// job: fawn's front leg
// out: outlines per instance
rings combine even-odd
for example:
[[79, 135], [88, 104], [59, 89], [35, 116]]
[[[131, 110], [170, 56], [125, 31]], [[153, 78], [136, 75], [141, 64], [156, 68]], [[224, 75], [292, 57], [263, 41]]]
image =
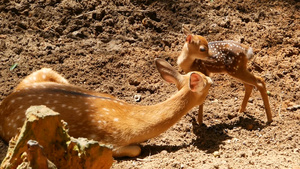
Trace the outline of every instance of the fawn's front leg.
[[198, 119], [197, 120], [199, 125], [201, 125], [203, 122], [203, 104], [201, 104], [200, 106], [199, 104], [198, 115]]
[[241, 106], [239, 110], [239, 113], [241, 113], [245, 111], [249, 98], [252, 92], [253, 86], [246, 83], [244, 83], [245, 89], [245, 93], [243, 101]]

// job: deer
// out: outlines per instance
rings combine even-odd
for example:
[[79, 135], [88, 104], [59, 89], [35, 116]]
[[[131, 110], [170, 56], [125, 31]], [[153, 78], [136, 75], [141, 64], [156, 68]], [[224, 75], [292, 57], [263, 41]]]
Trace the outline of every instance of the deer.
[[[186, 36], [186, 41], [183, 46], [181, 53], [177, 59], [177, 63], [182, 70], [186, 73], [193, 71], [198, 71], [203, 73], [204, 75], [209, 76], [213, 73], [220, 73], [227, 74], [230, 76], [243, 83], [245, 87], [245, 95], [239, 110], [239, 114], [245, 111], [248, 101], [252, 91], [253, 87], [256, 87], [259, 91], [263, 100], [267, 118], [267, 123], [272, 123], [272, 115], [271, 111], [268, 97], [266, 87], [264, 80], [260, 77], [254, 75], [247, 70], [247, 64], [248, 60], [252, 59], [254, 55], [252, 48], [237, 42], [229, 40], [208, 42], [205, 37], [198, 35], [193, 35], [190, 30], [183, 26], [183, 31]], [[198, 112], [198, 119], [197, 117], [198, 124], [203, 124], [203, 104], [200, 104]]]
[[141, 147], [137, 144], [157, 136], [166, 131], [184, 116], [194, 107], [204, 102], [212, 82], [210, 78], [199, 72], [191, 72], [185, 75], [182, 75], [166, 61], [162, 59], [156, 59], [155, 62], [157, 69], [163, 79], [171, 84], [175, 84], [178, 90], [176, 94], [164, 101], [156, 104], [147, 106], [130, 104], [108, 94], [90, 91], [71, 84], [64, 78], [56, 72], [48, 68], [41, 69], [29, 75], [17, 85], [13, 92], [4, 99], [0, 106], [0, 115], [1, 119], [0, 130], [0, 135], [7, 143], [17, 132], [25, 120], [25, 112], [31, 105], [44, 105], [53, 110], [59, 113], [61, 117], [68, 125], [69, 134], [73, 137], [83, 137], [95, 140], [101, 143], [112, 146], [113, 157], [137, 157], [141, 152]]

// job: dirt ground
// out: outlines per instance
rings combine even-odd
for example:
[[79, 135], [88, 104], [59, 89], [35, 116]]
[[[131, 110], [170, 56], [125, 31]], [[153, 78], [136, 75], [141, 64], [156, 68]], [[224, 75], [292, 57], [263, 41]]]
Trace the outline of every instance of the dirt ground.
[[[295, 0], [223, 0], [180, 0], [176, 1], [152, 0], [38, 0], [0, 0], [0, 100], [2, 101], [25, 76], [43, 67], [51, 68], [61, 74], [73, 84], [92, 90], [111, 94], [125, 101], [137, 104], [149, 105], [158, 103], [168, 98], [176, 92], [176, 87], [165, 82], [159, 76], [154, 64], [154, 58], [164, 58], [177, 68], [176, 60], [185, 41], [185, 37], [181, 30], [183, 24], [190, 28], [194, 34], [205, 36], [209, 41], [222, 40], [234, 40], [255, 48], [255, 56], [248, 64], [251, 72], [265, 80], [269, 96], [274, 122], [267, 126], [265, 112], [261, 96], [257, 90], [253, 91], [245, 113], [239, 114], [237, 112], [242, 101], [244, 93], [244, 86], [227, 75], [217, 74], [212, 76], [214, 83], [204, 105], [204, 125], [198, 125], [195, 120], [197, 113], [196, 107], [165, 133], [142, 144], [142, 154], [136, 158], [118, 158], [113, 165], [112, 169], [135, 168], [289, 168], [300, 167], [300, 54], [300, 3]], [[8, 145], [0, 141], [0, 162], [4, 157]], [[138, 104], [133, 100], [135, 95], [141, 95], [141, 100]]]

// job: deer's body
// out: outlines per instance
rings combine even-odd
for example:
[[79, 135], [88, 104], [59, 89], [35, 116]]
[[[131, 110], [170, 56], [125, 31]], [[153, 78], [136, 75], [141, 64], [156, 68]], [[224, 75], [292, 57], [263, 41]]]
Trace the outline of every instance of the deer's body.
[[[114, 156], [137, 156], [140, 152], [140, 148], [132, 145], [154, 137], [165, 131], [174, 124], [193, 107], [205, 100], [211, 82], [203, 74], [195, 73], [185, 76], [181, 75], [163, 61], [158, 61], [158, 68], [164, 78], [165, 70], [170, 71], [182, 82], [174, 81], [180, 90], [173, 96], [164, 102], [150, 106], [141, 106], [129, 104], [109, 95], [89, 91], [70, 84], [62, 77], [52, 70], [47, 70], [43, 69], [30, 75], [16, 87], [16, 90], [5, 99], [3, 101], [0, 106], [0, 116], [2, 120], [0, 126], [0, 135], [6, 142], [18, 133], [18, 128], [22, 126], [25, 119], [25, 113], [26, 109], [33, 105], [44, 105], [61, 114], [61, 118], [68, 123], [69, 129], [69, 134], [74, 137], [84, 137], [96, 140], [102, 143], [113, 145], [114, 149]], [[200, 78], [199, 85], [201, 82], [201, 91], [196, 92], [191, 92], [188, 81], [190, 77], [195, 75]], [[160, 63], [168, 66], [161, 68]], [[48, 77], [57, 77], [51, 79]]]
[[[246, 106], [253, 88], [255, 86], [260, 92], [263, 99], [266, 111], [268, 122], [272, 122], [272, 116], [268, 98], [265, 84], [262, 78], [252, 75], [247, 69], [247, 62], [253, 57], [253, 53], [252, 48], [248, 47], [237, 42], [231, 41], [224, 41], [208, 42], [204, 37], [190, 34], [186, 29], [187, 39], [184, 45], [181, 53], [177, 61], [178, 65], [182, 68], [183, 71], [187, 73], [191, 71], [199, 71], [203, 73], [208, 76], [212, 73], [226, 73], [231, 76], [240, 81], [245, 85], [245, 95], [239, 112], [245, 111]], [[203, 105], [199, 105], [199, 109], [198, 122], [201, 123], [203, 122]]]

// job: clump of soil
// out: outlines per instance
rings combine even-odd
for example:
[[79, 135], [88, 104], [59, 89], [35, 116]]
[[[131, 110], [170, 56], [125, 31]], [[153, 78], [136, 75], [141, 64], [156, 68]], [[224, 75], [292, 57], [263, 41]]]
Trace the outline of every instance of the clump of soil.
[[[92, 90], [111, 94], [128, 102], [135, 103], [134, 96], [141, 95], [141, 101], [135, 104], [151, 105], [163, 101], [176, 92], [176, 87], [165, 82], [160, 78], [154, 64], [154, 58], [159, 57], [165, 59], [177, 68], [176, 61], [185, 39], [181, 29], [183, 24], [191, 29], [193, 33], [205, 36], [209, 41], [222, 40], [234, 40], [255, 48], [255, 55], [248, 65], [250, 71], [266, 81], [274, 122], [270, 125], [266, 125], [266, 116], [261, 97], [258, 91], [254, 90], [249, 101], [246, 112], [242, 114], [236, 114], [244, 95], [243, 85], [226, 75], [215, 74], [212, 78], [214, 82], [204, 106], [204, 125], [199, 126], [196, 122], [197, 108], [193, 110], [168, 131], [160, 136], [143, 143], [142, 155], [137, 158], [122, 158], [117, 160], [112, 168], [240, 168], [291, 168], [299, 165], [300, 144], [300, 108], [299, 80], [300, 22], [299, 14], [300, 3], [294, 0], [282, 1], [277, 0], [271, 1], [238, 0], [218, 1], [209, 0], [195, 1], [191, 0], [169, 1], [141, 0], [92, 1], [82, 0], [42, 0], [38, 1], [24, 0], [1, 0], [0, 5], [0, 92], [0, 100], [4, 99], [25, 76], [43, 67], [48, 67], [60, 73], [73, 84]], [[0, 160], [6, 154], [6, 144], [1, 143]], [[11, 66], [17, 64], [15, 68]]]

